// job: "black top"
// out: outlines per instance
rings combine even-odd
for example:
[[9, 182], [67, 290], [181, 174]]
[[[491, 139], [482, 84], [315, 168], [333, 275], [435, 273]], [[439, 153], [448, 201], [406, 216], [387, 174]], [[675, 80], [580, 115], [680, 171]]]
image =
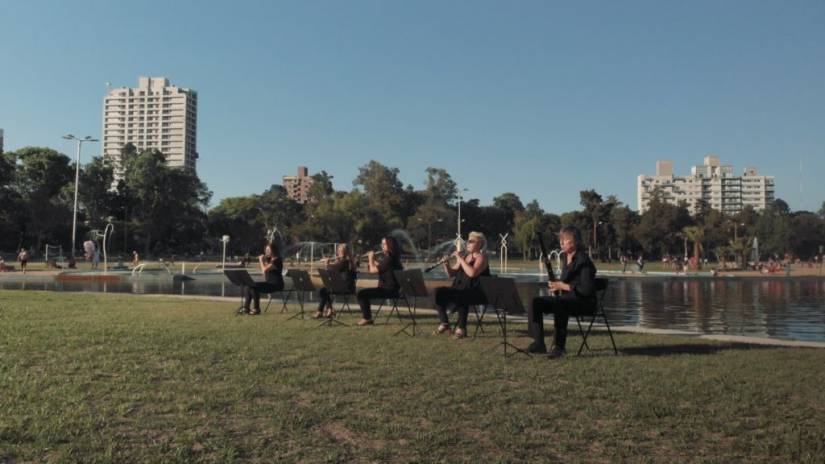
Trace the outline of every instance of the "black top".
[[400, 258], [397, 257], [393, 259], [390, 255], [385, 254], [381, 259], [376, 262], [378, 269], [378, 287], [389, 289], [397, 290], [401, 287], [396, 280], [394, 275], [394, 271], [399, 270], [403, 270], [403, 266], [400, 261]]
[[595, 280], [596, 270], [595, 266], [587, 254], [581, 251], [577, 251], [573, 257], [572, 261], [568, 267], [566, 253], [561, 253], [560, 258], [562, 265], [560, 280], [571, 285], [571, 292], [564, 292], [560, 297], [567, 298], [583, 299], [595, 301]]
[[[479, 278], [483, 276], [490, 276], [489, 265], [487, 265], [481, 273], [475, 277], [471, 278], [465, 273], [463, 267], [459, 267], [453, 281], [453, 288], [460, 289], [478, 289], [480, 284]], [[468, 260], [468, 264], [473, 265], [474, 261], [470, 262]]]
[[274, 256], [270, 258], [264, 257], [264, 265], [270, 264], [270, 263], [274, 265], [268, 269], [265, 274], [265, 278], [266, 282], [274, 284], [283, 286], [283, 262], [278, 256]]
[[329, 265], [328, 269], [341, 275], [347, 286], [350, 291], [354, 292], [356, 282], [357, 274], [353, 269], [351, 262], [348, 258], [345, 258]]

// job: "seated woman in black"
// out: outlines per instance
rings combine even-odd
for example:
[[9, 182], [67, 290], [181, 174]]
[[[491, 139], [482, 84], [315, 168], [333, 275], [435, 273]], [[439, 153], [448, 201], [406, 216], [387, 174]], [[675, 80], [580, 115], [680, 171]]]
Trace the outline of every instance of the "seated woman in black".
[[[283, 269], [283, 263], [277, 247], [274, 243], [270, 243], [265, 246], [264, 254], [259, 256], [259, 262], [261, 271], [265, 278], [265, 282], [258, 282], [252, 287], [248, 288], [244, 303], [244, 308], [247, 313], [251, 315], [256, 315], [260, 313], [260, 293], [271, 293], [283, 290], [284, 284], [282, 273]], [[250, 309], [250, 301], [254, 299], [254, 307]]]
[[543, 314], [553, 313], [555, 326], [554, 339], [555, 348], [550, 355], [555, 358], [563, 356], [565, 352], [568, 319], [570, 315], [589, 314], [595, 309], [595, 282], [596, 268], [587, 254], [580, 250], [581, 234], [577, 228], [571, 226], [562, 228], [559, 235], [560, 246], [562, 251], [560, 257], [562, 264], [561, 275], [557, 281], [548, 282], [549, 289], [554, 293], [560, 292], [558, 296], [535, 297], [528, 314], [529, 329], [534, 341], [526, 351], [534, 353], [545, 353]]
[[[327, 261], [327, 269], [340, 274], [347, 285], [347, 289], [349, 293], [355, 293], [357, 271], [356, 273], [356, 264], [350, 253], [349, 248], [346, 244], [339, 244], [336, 249], [336, 256], [334, 264]], [[314, 318], [322, 318], [325, 306], [327, 309], [325, 316], [330, 317], [334, 315], [332, 303], [332, 294], [326, 287], [322, 287], [319, 292], [319, 303]]]
[[391, 236], [387, 236], [382, 239], [381, 246], [384, 255], [376, 261], [374, 252], [368, 252], [368, 272], [378, 274], [378, 287], [359, 290], [356, 297], [362, 312], [362, 318], [356, 325], [363, 326], [374, 324], [370, 308], [370, 299], [398, 298], [399, 294], [399, 285], [394, 276], [393, 271], [404, 270], [400, 260], [401, 251], [397, 240]]
[[466, 247], [466, 253], [464, 257], [459, 251], [453, 252], [457, 262], [450, 267], [445, 261], [444, 268], [448, 275], [455, 278], [451, 287], [441, 287], [436, 290], [435, 300], [440, 322], [434, 333], [439, 334], [449, 332], [450, 328], [447, 310], [449, 304], [454, 304], [459, 314], [457, 326], [454, 332], [454, 339], [465, 338], [467, 331], [466, 327], [470, 305], [485, 304], [486, 300], [480, 288], [479, 277], [490, 275], [487, 257], [483, 251], [486, 240], [484, 234], [477, 232], [470, 232]]

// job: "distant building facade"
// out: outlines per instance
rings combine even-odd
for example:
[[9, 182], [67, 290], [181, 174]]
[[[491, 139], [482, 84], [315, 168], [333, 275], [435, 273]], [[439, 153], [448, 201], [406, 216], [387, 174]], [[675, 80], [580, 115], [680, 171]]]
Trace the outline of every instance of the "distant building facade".
[[0, 153], [3, 153], [4, 151], [4, 134], [3, 129], [0, 129]]
[[304, 204], [310, 201], [309, 190], [313, 183], [313, 179], [309, 176], [307, 167], [298, 166], [297, 176], [283, 176], [283, 186], [286, 190], [289, 197], [299, 203]]
[[745, 169], [742, 176], [735, 176], [732, 165], [722, 165], [718, 156], [710, 155], [704, 158], [703, 164], [692, 167], [690, 176], [674, 176], [672, 161], [656, 161], [656, 175], [639, 175], [637, 179], [637, 206], [640, 213], [644, 213], [648, 208], [652, 192], [658, 187], [668, 202], [675, 205], [684, 200], [691, 214], [695, 213], [697, 200], [704, 200], [713, 208], [727, 214], [736, 214], [748, 205], [757, 210], [764, 210], [774, 199], [774, 178], [770, 176], [759, 176], [756, 168], [750, 167]]
[[166, 155], [167, 165], [174, 167], [182, 167], [196, 170], [196, 162], [199, 156], [197, 150], [197, 91], [171, 85], [166, 77], [141, 77], [137, 88], [115, 88], [108, 91], [104, 99], [103, 118], [103, 155], [113, 160], [117, 173], [120, 169], [120, 158], [122, 147], [128, 143], [133, 144], [139, 151], [156, 149]]

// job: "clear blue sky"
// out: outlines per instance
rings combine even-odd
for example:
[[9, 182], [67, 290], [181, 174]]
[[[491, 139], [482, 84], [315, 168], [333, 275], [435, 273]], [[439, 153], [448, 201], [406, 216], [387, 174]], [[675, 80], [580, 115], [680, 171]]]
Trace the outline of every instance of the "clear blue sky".
[[[673, 159], [677, 173], [686, 173], [708, 153], [716, 153], [739, 172], [748, 165], [777, 178], [777, 194], [795, 209], [817, 210], [825, 198], [825, 57], [825, 3], [821, 1], [648, 1], [644, 2], [478, 1], [261, 1], [113, 2], [3, 1], [0, 16], [0, 128], [5, 129], [7, 151], [30, 145], [49, 146], [73, 155], [73, 146], [59, 137], [66, 132], [100, 137], [104, 85], [136, 86], [138, 76], [166, 76], [175, 84], [199, 91], [198, 173], [215, 193], [214, 204], [223, 197], [260, 193], [301, 164], [333, 174], [336, 189], [350, 190], [358, 167], [373, 159], [400, 169], [403, 182], [422, 188], [427, 165], [446, 168], [469, 196], [488, 204], [496, 194], [512, 190], [526, 202], [536, 197], [544, 209], [557, 213], [578, 208], [578, 190], [593, 188], [604, 196], [614, 194], [635, 209], [635, 176], [653, 173], [656, 159]], [[800, 177], [806, 194], [800, 205]]]

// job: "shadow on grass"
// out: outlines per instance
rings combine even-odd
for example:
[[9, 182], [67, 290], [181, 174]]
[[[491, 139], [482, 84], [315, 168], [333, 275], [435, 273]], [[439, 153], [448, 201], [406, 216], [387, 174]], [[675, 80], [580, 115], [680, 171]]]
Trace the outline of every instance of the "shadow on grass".
[[778, 347], [746, 344], [742, 343], [724, 343], [720, 344], [714, 343], [699, 343], [695, 344], [678, 344], [635, 346], [633, 347], [619, 348], [619, 354], [635, 356], [650, 356], [654, 357], [676, 355], [705, 355], [714, 354], [725, 351], [738, 350], [759, 350], [774, 349]]

